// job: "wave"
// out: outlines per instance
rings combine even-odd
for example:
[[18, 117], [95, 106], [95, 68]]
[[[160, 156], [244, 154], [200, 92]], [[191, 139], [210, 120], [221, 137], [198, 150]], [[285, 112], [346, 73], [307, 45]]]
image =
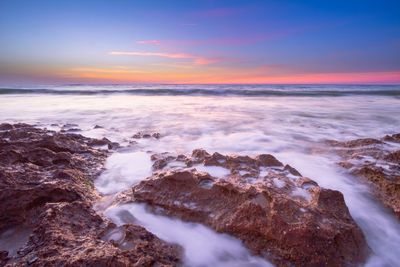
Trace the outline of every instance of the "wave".
[[374, 87], [372, 88], [360, 86], [357, 88], [349, 88], [351, 89], [337, 88], [332, 89], [326, 88], [317, 88], [309, 87], [305, 88], [301, 87], [294, 88], [274, 89], [258, 89], [253, 87], [249, 88], [235, 88], [231, 89], [219, 88], [160, 88], [156, 89], [152, 88], [118, 89], [106, 88], [87, 89], [73, 88], [33, 88], [0, 88], [0, 95], [19, 94], [41, 94], [64, 95], [108, 95], [119, 94], [159, 96], [246, 96], [252, 97], [263, 96], [337, 96], [360, 95], [385, 96], [391, 96], [400, 97], [400, 87], [378, 88]]

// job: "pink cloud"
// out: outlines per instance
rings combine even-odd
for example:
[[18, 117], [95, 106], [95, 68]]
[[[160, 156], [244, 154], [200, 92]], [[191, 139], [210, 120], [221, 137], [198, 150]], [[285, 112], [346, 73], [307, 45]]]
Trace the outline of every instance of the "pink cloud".
[[200, 65], [205, 65], [217, 62], [220, 61], [216, 58], [207, 58], [185, 53], [173, 53], [153, 52], [149, 52], [129, 51], [113, 51], [109, 53], [110, 55], [119, 56], [134, 56], [155, 57], [160, 57], [176, 59], [188, 59], [192, 60], [195, 64]]
[[153, 45], [160, 45], [161, 43], [161, 41], [159, 40], [141, 40], [137, 41], [138, 44]]

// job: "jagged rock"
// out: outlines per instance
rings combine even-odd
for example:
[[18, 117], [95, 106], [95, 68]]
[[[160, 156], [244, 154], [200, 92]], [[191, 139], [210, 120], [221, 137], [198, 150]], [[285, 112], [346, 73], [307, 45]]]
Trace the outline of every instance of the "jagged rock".
[[342, 160], [339, 165], [349, 170], [350, 173], [356, 176], [361, 177], [367, 181], [372, 187], [374, 192], [379, 199], [396, 214], [400, 220], [400, 150], [397, 145], [393, 145], [389, 142], [400, 142], [400, 134], [386, 135], [382, 140], [368, 138], [366, 139], [358, 139], [344, 142], [330, 141], [328, 143], [333, 146], [335, 152], [341, 156]]
[[[370, 251], [361, 231], [351, 217], [340, 192], [321, 188], [313, 181], [300, 175], [298, 171], [289, 166], [285, 166], [271, 155], [261, 155], [254, 158], [246, 156], [225, 156], [218, 153], [210, 154], [203, 150], [194, 150], [191, 157], [180, 155], [175, 157], [168, 153], [153, 155], [155, 174], [133, 187], [131, 198], [121, 197], [120, 202], [134, 201], [147, 203], [156, 212], [163, 211], [166, 215], [179, 217], [183, 220], [205, 224], [220, 232], [227, 233], [240, 239], [254, 253], [265, 257], [280, 266], [356, 266], [364, 261]], [[221, 176], [209, 175], [217, 168], [225, 168], [226, 172], [219, 169]]]
[[19, 251], [19, 256], [15, 258], [16, 264], [11, 262], [9, 266], [27, 264], [31, 266], [152, 266], [156, 263], [160, 266], [169, 266], [179, 263], [180, 251], [177, 246], [167, 244], [156, 237], [138, 225], [126, 225], [122, 232], [123, 236], [120, 245], [109, 238], [104, 238], [106, 232], [116, 228], [113, 224], [107, 222], [93, 211], [90, 204], [78, 201], [70, 203], [65, 202], [53, 203], [48, 203], [44, 205], [45, 210], [35, 220], [36, 226], [26, 246]]
[[400, 133], [396, 134], [390, 135], [386, 135], [383, 139], [385, 141], [389, 142], [393, 142], [400, 143]]
[[0, 251], [0, 264], [9, 266], [172, 266], [180, 263], [180, 249], [161, 240], [138, 225], [128, 225], [124, 231], [125, 237], [119, 245], [111, 239], [104, 239], [105, 233], [116, 227], [95, 213], [91, 206], [98, 197], [92, 182], [101, 170], [109, 151], [96, 148], [99, 145], [106, 144], [110, 145], [108, 139], [96, 140], [76, 134], [55, 132], [36, 128], [26, 124], [0, 124], [0, 238], [4, 233], [11, 232], [19, 242], [23, 241], [11, 255], [6, 251]]
[[52, 202], [92, 201], [96, 196], [92, 182], [95, 176], [101, 171], [102, 165], [108, 153], [104, 151], [94, 149], [89, 145], [96, 140], [73, 134], [62, 134], [17, 124], [5, 131], [0, 133], [0, 231], [8, 226], [21, 224], [32, 214], [40, 211], [45, 203]]

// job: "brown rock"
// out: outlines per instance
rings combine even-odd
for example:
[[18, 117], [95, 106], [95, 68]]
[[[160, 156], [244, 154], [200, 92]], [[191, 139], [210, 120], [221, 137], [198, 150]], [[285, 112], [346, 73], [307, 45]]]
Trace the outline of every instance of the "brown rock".
[[[314, 181], [300, 176], [294, 180], [287, 175], [295, 169], [290, 167], [285, 170], [282, 163], [271, 157], [260, 156], [255, 158], [239, 156], [224, 156], [218, 153], [211, 155], [203, 150], [195, 150], [189, 160], [194, 166], [181, 169], [161, 169], [154, 175], [133, 188], [132, 201], [145, 202], [156, 210], [161, 207], [168, 216], [176, 216], [184, 220], [205, 224], [220, 232], [227, 233], [241, 239], [251, 251], [272, 261], [279, 266], [356, 266], [365, 260], [369, 250], [362, 233], [351, 217], [340, 192], [320, 188]], [[196, 164], [223, 166], [229, 169], [231, 174], [223, 178], [212, 177], [207, 173], [196, 171]], [[160, 160], [161, 156], [157, 155], [154, 159]], [[167, 162], [176, 161], [176, 158]]]
[[383, 139], [384, 141], [391, 142], [395, 142], [399, 143], [400, 141], [400, 133], [396, 134], [390, 135], [386, 135]]
[[131, 137], [136, 139], [147, 138], [152, 138], [159, 139], [161, 137], [160, 133], [156, 132], [152, 133], [143, 132], [139, 132], [135, 134]]
[[6, 251], [0, 251], [0, 266], [4, 266], [7, 263], [8, 259], [8, 252]]
[[[16, 238], [29, 240], [20, 246], [18, 253], [12, 255], [0, 250], [0, 266], [155, 266], [168, 266], [179, 265], [180, 249], [162, 241], [138, 225], [128, 225], [124, 231], [126, 237], [122, 241], [129, 245], [116, 244], [113, 240], [104, 240], [104, 233], [116, 227], [95, 213], [91, 206], [98, 197], [92, 182], [101, 170], [109, 151], [96, 149], [99, 144], [108, 143], [108, 139], [99, 140], [87, 138], [76, 134], [54, 132], [40, 129], [24, 124], [6, 125], [0, 123], [0, 160], [0, 236], [7, 231], [20, 232], [25, 234], [15, 234]], [[15, 231], [20, 228], [24, 231]]]
[[329, 141], [330, 144], [334, 146], [336, 146], [352, 148], [356, 147], [374, 145], [379, 144], [383, 144], [383, 142], [379, 140], [371, 138], [362, 138], [364, 139], [359, 139], [348, 141], [343, 142], [335, 141]]
[[400, 218], [400, 150], [392, 144], [386, 142], [400, 142], [400, 134], [395, 134], [390, 136], [388, 135], [380, 140], [367, 138], [368, 139], [358, 139], [344, 142], [330, 141], [329, 143], [334, 145], [334, 151], [342, 157], [342, 161], [337, 164], [349, 170], [351, 174], [365, 179], [372, 188], [376, 196]]
[[[179, 263], [180, 250], [176, 246], [167, 244], [139, 226], [127, 224], [123, 230], [123, 236], [119, 244], [110, 239], [104, 239], [105, 232], [115, 229], [115, 225], [106, 222], [92, 210], [91, 205], [81, 202], [74, 202], [70, 203], [62, 202], [60, 203], [46, 203], [45, 210], [36, 220], [36, 226], [26, 246], [19, 252], [19, 256], [15, 258], [14, 262], [27, 263], [32, 266], [152, 266], [156, 263], [160, 266], [169, 266]], [[10, 262], [10, 266], [15, 265]]]

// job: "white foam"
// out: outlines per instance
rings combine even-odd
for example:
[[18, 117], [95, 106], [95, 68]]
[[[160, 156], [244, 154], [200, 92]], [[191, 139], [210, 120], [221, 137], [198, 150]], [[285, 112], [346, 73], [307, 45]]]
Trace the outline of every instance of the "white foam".
[[169, 162], [164, 168], [165, 169], [182, 169], [187, 167], [186, 163], [185, 162], [177, 161], [171, 161], [173, 162]]
[[295, 187], [291, 193], [292, 196], [298, 196], [303, 198], [308, 201], [310, 201], [312, 198], [311, 193], [306, 190], [302, 188], [296, 187]]
[[274, 185], [279, 188], [283, 188], [286, 184], [285, 181], [283, 181], [277, 178], [274, 178], [273, 181]]
[[211, 189], [213, 185], [213, 181], [211, 180], [204, 180], [200, 182], [199, 185], [203, 188], [207, 189]]
[[230, 174], [230, 170], [223, 167], [217, 166], [207, 166], [201, 164], [193, 166], [197, 170], [202, 172], [206, 172], [210, 174], [212, 176], [218, 178], [223, 178]]
[[125, 237], [125, 231], [122, 227], [118, 227], [113, 229], [112, 229], [107, 233], [105, 235], [102, 239], [105, 240], [110, 241], [112, 240], [118, 243], [122, 243]]
[[268, 175], [269, 175], [269, 168], [265, 167], [260, 167], [259, 177], [263, 178], [264, 177]]
[[134, 152], [117, 152], [111, 155], [107, 160], [105, 165], [106, 169], [95, 182], [95, 185], [98, 191], [104, 194], [112, 194], [127, 189], [152, 174], [152, 163], [150, 159], [150, 155], [141, 151], [136, 151]]
[[126, 204], [119, 206], [115, 206], [108, 209], [105, 214], [110, 218], [118, 225], [129, 223], [121, 213], [128, 212], [138, 221], [134, 221], [140, 224], [148, 230], [167, 242], [177, 244], [183, 247], [184, 251], [184, 265], [194, 267], [213, 266], [228, 267], [235, 266], [262, 267], [260, 266], [271, 267], [270, 263], [260, 257], [252, 256], [239, 240], [224, 234], [217, 233], [211, 229], [200, 224], [184, 222], [180, 220], [153, 214], [147, 211], [144, 205], [140, 204]]

